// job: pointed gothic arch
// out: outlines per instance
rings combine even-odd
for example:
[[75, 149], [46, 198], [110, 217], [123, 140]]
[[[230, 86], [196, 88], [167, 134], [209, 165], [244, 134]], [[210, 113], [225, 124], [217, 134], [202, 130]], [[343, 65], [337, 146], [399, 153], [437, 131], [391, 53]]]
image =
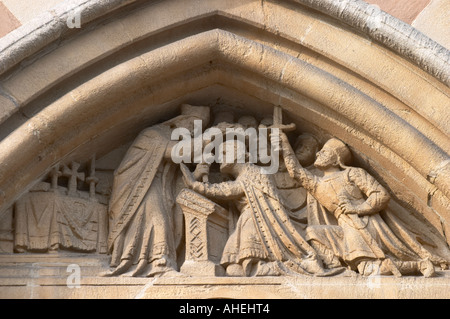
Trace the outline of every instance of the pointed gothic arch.
[[[93, 148], [102, 155], [129, 141], [143, 128], [176, 113], [179, 105], [184, 102], [221, 107], [229, 105], [255, 113], [261, 109], [270, 114], [271, 106], [280, 105], [299, 126], [327, 136], [335, 136], [346, 142], [358, 156], [361, 164], [378, 176], [399, 201], [420, 213], [443, 235], [450, 233], [450, 172], [449, 51], [383, 12], [371, 17], [369, 7], [361, 1], [213, 1], [197, 6], [195, 1], [71, 1], [42, 16], [37, 24], [23, 27], [1, 40], [1, 85], [0, 98], [2, 109], [0, 129], [0, 213], [4, 211], [57, 163], [75, 158], [87, 160]], [[69, 13], [77, 8], [82, 11], [82, 29], [68, 29], [65, 23]]]

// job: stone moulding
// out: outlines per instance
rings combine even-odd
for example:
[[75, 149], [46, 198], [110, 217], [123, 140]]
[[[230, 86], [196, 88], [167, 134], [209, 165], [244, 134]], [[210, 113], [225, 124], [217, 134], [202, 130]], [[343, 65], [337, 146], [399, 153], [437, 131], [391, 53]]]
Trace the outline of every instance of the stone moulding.
[[[448, 112], [445, 112], [447, 104], [445, 98], [445, 88], [441, 88], [431, 93], [440, 94], [436, 96], [437, 101], [441, 101], [442, 105], [437, 105], [432, 99], [428, 99], [429, 106], [419, 105], [412, 99], [406, 97], [419, 90], [419, 88], [423, 90], [427, 84], [424, 81], [414, 87], [411, 86], [410, 91], [406, 94], [402, 94], [400, 89], [391, 88], [390, 93], [410, 106], [424, 118], [432, 124], [432, 128], [425, 130], [423, 124], [416, 123], [412, 123], [413, 129], [405, 125], [405, 129], [410, 130], [408, 134], [412, 139], [430, 150], [430, 152], [423, 152], [424, 155], [419, 158], [413, 148], [408, 147], [407, 144], [401, 142], [397, 143], [397, 147], [403, 148], [403, 151], [395, 151], [398, 155], [402, 156], [410, 152], [410, 154], [404, 158], [405, 161], [413, 163], [413, 167], [420, 172], [422, 176], [432, 182], [441, 191], [448, 197], [449, 193], [448, 178], [448, 156], [445, 150], [448, 149], [449, 143], [445, 138], [435, 136], [431, 139], [431, 143], [426, 140], [430, 137], [431, 131], [442, 131], [443, 136], [448, 135], [449, 131], [448, 126]], [[12, 33], [10, 37], [6, 37], [1, 41], [3, 49], [0, 54], [3, 55], [1, 60], [5, 65], [4, 70], [10, 69], [11, 67], [50, 43], [54, 36], [49, 35], [54, 34], [60, 36], [63, 29], [68, 27], [62, 22], [66, 19], [70, 10], [77, 8], [87, 11], [87, 15], [84, 21], [89, 21], [98, 18], [102, 15], [112, 11], [114, 8], [129, 4], [134, 1], [115, 1], [111, 2], [99, 1], [76, 1], [55, 8], [53, 14], [60, 17], [56, 25], [50, 24], [45, 18], [40, 19], [42, 25], [36, 26], [38, 19], [34, 22]], [[58, 82], [76, 72], [79, 72], [89, 65], [89, 59], [95, 58], [87, 56], [84, 64], [80, 64], [78, 69], [73, 69], [70, 73], [65, 75], [57, 73], [57, 77], [53, 76], [53, 81], [45, 85], [45, 80], [40, 82], [33, 80], [37, 73], [35, 72], [42, 72], [46, 67], [45, 61], [42, 61], [42, 67], [35, 69], [34, 72], [25, 66], [24, 71], [32, 72], [19, 72], [10, 76], [2, 82], [2, 100], [5, 111], [2, 115], [3, 121], [5, 121], [20, 109], [38, 100], [39, 96], [47, 91]], [[258, 46], [250, 40], [243, 38], [227, 32], [218, 31], [215, 39], [209, 40], [207, 34], [209, 33], [202, 33], [197, 36], [190, 37], [191, 40], [198, 39], [196, 45], [201, 45], [201, 41], [212, 41], [213, 48], [210, 56], [205, 56], [204, 60], [198, 63], [205, 63], [209, 58], [217, 56], [219, 60], [224, 60], [228, 63], [241, 65], [243, 69], [256, 70], [258, 67], [259, 58], [264, 54], [265, 46]], [[341, 1], [334, 5], [325, 1], [314, 2], [314, 7], [341, 20], [370, 33], [375, 31], [379, 33], [383, 31], [389, 41], [395, 41], [396, 37], [389, 36], [388, 30], [397, 34], [403, 34], [403, 31], [395, 32], [391, 30], [397, 30], [396, 25], [402, 24], [393, 18], [386, 15], [382, 14], [385, 18], [382, 26], [387, 25], [386, 30], [381, 27], [377, 30], [365, 30], [363, 21], [368, 19], [367, 14], [363, 14], [366, 9], [365, 5], [357, 1]], [[271, 49], [270, 47], [266, 51], [271, 54], [271, 58], [281, 60], [276, 65], [279, 69], [272, 74], [266, 70], [263, 72], [263, 76], [274, 81], [279, 81], [293, 89], [293, 81], [295, 81], [295, 72], [288, 78], [289, 68], [294, 69], [294, 66], [300, 62], [291, 55], [278, 54], [278, 48]], [[432, 50], [416, 60], [425, 61], [433, 56], [437, 56], [434, 62], [441, 61], [441, 66], [438, 68], [442, 74], [447, 74], [448, 66], [445, 56], [448, 56], [448, 51], [442, 48], [436, 49], [440, 46], [436, 45], [429, 45], [426, 49], [417, 51], [423, 53]], [[345, 55], [337, 56], [338, 55], [330, 56], [331, 52], [324, 51], [315, 38], [312, 38], [309, 44], [305, 37], [309, 29], [307, 29], [305, 35], [300, 39], [301, 43], [310, 48], [314, 49], [318, 52], [350, 67], [353, 61], [349, 61], [345, 63]], [[53, 126], [49, 124], [49, 119], [54, 118], [52, 115], [46, 118], [29, 123], [28, 128], [33, 127], [31, 137], [36, 136], [35, 133], [40, 132], [39, 136], [42, 138], [46, 129]], [[241, 59], [241, 55], [237, 54], [231, 50], [226, 48], [239, 47], [239, 43], [243, 43], [241, 51], [245, 51], [250, 47], [254, 47], [256, 54], [249, 57], [256, 57], [252, 63], [252, 59]], [[360, 69], [361, 74], [365, 76], [370, 80], [374, 81], [374, 84], [384, 86], [386, 90], [393, 83], [382, 83], [382, 74], [377, 75], [377, 78], [373, 78], [375, 74], [370, 74]], [[136, 34], [134, 40], [130, 41], [133, 38], [128, 31], [128, 37], [125, 36], [123, 44], [109, 52], [110, 55], [119, 48], [131, 44], [143, 35]], [[314, 99], [329, 106], [331, 101], [339, 108], [345, 105], [340, 101], [332, 101], [329, 99], [326, 103], [319, 95], [319, 92], [316, 92]], [[204, 11], [200, 10], [198, 14], [204, 14], [209, 12], [213, 14], [217, 14], [218, 10], [213, 10], [214, 3]], [[168, 52], [162, 48], [154, 51], [161, 51], [153, 54], [160, 59]], [[408, 46], [412, 47], [412, 45], [407, 44], [414, 40], [409, 39], [408, 41], [398, 41], [397, 47]], [[367, 115], [366, 113], [359, 121], [359, 123], [353, 123], [358, 127], [368, 125], [363, 117]], [[332, 75], [337, 77], [335, 84], [340, 88], [341, 83], [345, 85], [337, 75]], [[422, 42], [425, 38], [421, 35], [417, 34], [417, 41]], [[377, 136], [376, 139], [384, 145], [383, 136]], [[262, 4], [268, 9], [276, 9], [276, 6], [269, 8], [269, 2]], [[47, 36], [40, 35], [32, 36], [36, 32], [44, 32]], [[266, 21], [269, 29], [277, 27], [277, 25], [272, 25]], [[152, 76], [154, 79], [157, 73], [156, 69], [152, 69]], [[12, 146], [5, 139], [3, 145], [6, 147]], [[221, 9], [227, 14], [235, 14], [232, 10], [230, 13], [226, 13], [226, 5]], [[27, 86], [24, 84], [25, 76], [31, 84]], [[66, 51], [59, 53], [55, 50], [55, 57], [68, 51], [69, 47]], [[178, 54], [189, 54], [186, 50], [178, 51]], [[167, 1], [168, 5], [172, 5], [178, 3], [175, 1]], [[31, 65], [38, 65], [39, 60], [44, 60], [45, 57], [38, 58], [37, 62]], [[262, 18], [256, 18], [252, 25], [255, 25]], [[335, 109], [339, 113], [345, 112], [345, 109], [340, 109]], [[387, 105], [379, 105], [376, 107], [380, 110]], [[298, 85], [294, 85], [299, 91], [304, 90]], [[349, 85], [348, 90], [354, 90], [354, 85]], [[228, 42], [225, 46], [220, 43], [221, 39], [225, 40], [224, 44]], [[12, 132], [8, 125], [3, 125], [10, 132]], [[130, 66], [125, 63], [121, 66], [124, 68]], [[374, 133], [377, 135], [385, 133], [381, 131]], [[431, 54], [435, 49], [440, 53]], [[69, 60], [66, 65], [61, 65], [61, 67], [68, 67]], [[434, 89], [431, 85], [427, 93]], [[15, 136], [24, 132], [10, 135], [10, 137]], [[23, 85], [25, 89], [16, 90]], [[408, 26], [403, 26], [402, 30], [406, 30]], [[377, 129], [375, 126], [368, 129], [370, 130]], [[386, 134], [388, 140], [392, 134]], [[29, 143], [35, 143], [32, 137]], [[441, 150], [433, 145], [434, 144], [439, 145]], [[249, 53], [242, 53], [244, 58]], [[149, 10], [147, 10], [144, 15], [149, 14]], [[305, 70], [310, 69], [305, 64]], [[353, 71], [358, 72], [358, 66]], [[8, 152], [4, 154], [13, 154], [14, 152]], [[20, 146], [15, 140], [16, 147]], [[312, 5], [312, 3], [304, 2], [308, 5]], [[426, 62], [428, 66], [434, 64]], [[414, 98], [421, 98], [417, 94]], [[432, 189], [427, 193], [434, 193]], [[367, 64], [366, 69], [372, 66]], [[176, 42], [171, 46], [176, 47]], [[382, 101], [376, 101], [379, 103], [384, 104]], [[8, 180], [7, 175], [5, 175], [5, 180]], [[425, 98], [422, 102], [427, 103]], [[391, 116], [386, 113], [385, 117]], [[411, 28], [410, 33], [415, 30]], [[332, 100], [336, 97], [330, 96]], [[195, 16], [195, 11], [191, 16]], [[349, 18], [353, 13], [353, 18]], [[407, 54], [406, 58], [411, 58]], [[142, 66], [137, 68], [142, 70]], [[420, 165], [425, 166], [420, 169]], [[357, 107], [353, 104], [352, 108]], [[180, 23], [175, 20], [174, 23]], [[29, 27], [28, 31], [24, 30]], [[318, 74], [317, 71], [312, 73]], [[288, 34], [286, 37], [292, 36]], [[157, 67], [165, 67], [161, 65]], [[299, 68], [296, 72], [300, 72]], [[366, 104], [362, 100], [361, 103]], [[13, 106], [9, 106], [12, 102]], [[353, 113], [349, 116], [353, 117]], [[427, 162], [429, 158], [431, 162]], [[435, 197], [439, 197], [438, 193]], [[262, 20], [265, 20], [263, 15]], [[91, 33], [96, 33], [92, 30]], [[40, 142], [44, 141], [41, 138]], [[3, 192], [5, 187], [2, 187]], [[394, 67], [401, 67], [397, 65]], [[426, 136], [425, 140], [423, 136]]]
[[[238, 106], [254, 113], [270, 113], [273, 105], [281, 105], [284, 111], [297, 125], [328, 136], [334, 136], [346, 142], [365, 167], [385, 185], [399, 202], [422, 214], [450, 244], [450, 130], [449, 51], [411, 27], [384, 13], [372, 17], [367, 3], [360, 1], [305, 0], [263, 1], [210, 0], [199, 5], [196, 1], [79, 1], [65, 2], [0, 40], [0, 217], [9, 210], [12, 204], [58, 163], [73, 160], [88, 161], [94, 148], [100, 156], [130, 142], [142, 129], [176, 113], [179, 105], [185, 102], [200, 105]], [[83, 27], [79, 30], [69, 29], [65, 21], [74, 10], [81, 10]]]
[[82, 299], [90, 295], [89, 299], [244, 299], [389, 299], [417, 299], [417, 291], [421, 292], [419, 299], [448, 299], [449, 295], [446, 289], [447, 282], [440, 280], [418, 277], [404, 278], [387, 277], [383, 278], [342, 277], [338, 278], [330, 278], [304, 277], [300, 278], [266, 277], [241, 278], [221, 277], [173, 278], [156, 278], [158, 279], [121, 277], [114, 278], [88, 277], [82, 280], [80, 288], [74, 289], [66, 288], [66, 278], [53, 278], [48, 275], [40, 278], [28, 279], [14, 278], [2, 280], [3, 285], [0, 297], [11, 299], [33, 298], [48, 299]]
[[[448, 85], [450, 84], [450, 56], [449, 51], [414, 28], [384, 12], [380, 13], [382, 24], [374, 28], [370, 27], [370, 23], [373, 18], [367, 11], [369, 4], [360, 0], [341, 0], [337, 1], [329, 0], [291, 0], [295, 2], [310, 7], [350, 25], [402, 55], [409, 58], [422, 68]], [[0, 75], [15, 65], [52, 42], [58, 39], [70, 30], [66, 22], [71, 12], [78, 10], [84, 11], [83, 22], [88, 22], [96, 19], [114, 10], [139, 1], [133, 0], [73, 0], [57, 5], [51, 10], [41, 15], [30, 22], [4, 37], [0, 42]]]
[[[236, 67], [240, 70], [248, 70], [266, 79], [277, 82], [290, 89], [295, 90], [328, 107], [347, 119], [354, 127], [370, 134], [373, 143], [379, 143], [392, 150], [385, 155], [392, 158], [399, 156], [413, 168], [406, 173], [413, 177], [415, 169], [424, 179], [447, 159], [447, 154], [433, 143], [429, 143], [422, 133], [411, 126], [399, 124], [404, 121], [394, 116], [381, 104], [332, 75], [302, 61], [293, 59], [288, 55], [265, 46], [222, 30], [213, 30], [192, 36], [170, 45], [165, 46], [128, 61], [109, 70], [80, 86], [69, 94], [56, 101], [9, 135], [0, 146], [2, 150], [2, 163], [12, 163], [1, 167], [5, 196], [10, 201], [4, 201], [7, 207], [14, 198], [14, 188], [5, 186], [13, 181], [18, 188], [25, 188], [31, 181], [30, 173], [34, 171], [38, 174], [52, 166], [57, 158], [54, 152], [62, 153], [57, 146], [68, 147], [76, 138], [78, 144], [96, 129], [94, 124], [80, 132], [84, 119], [95, 118], [98, 122], [101, 115], [106, 121], [111, 115], [111, 108], [104, 108], [104, 104], [114, 105], [114, 99], [120, 99], [119, 95], [145, 85], [154, 85], [162, 75], [166, 76], [206, 64], [213, 59]], [[449, 194], [444, 166], [433, 182], [445, 194]], [[397, 124], [404, 126], [405, 136], [409, 136], [409, 144], [400, 139], [391, 139], [396, 133]], [[381, 126], [375, 126], [366, 118], [374, 118], [380, 121]], [[27, 166], [26, 179], [21, 182], [20, 173]], [[327, 85], [330, 90], [323, 90], [315, 84], [320, 82]], [[65, 131], [72, 126], [74, 134], [67, 132], [62, 137], [59, 132]], [[123, 105], [118, 112], [130, 112], [130, 108]], [[359, 105], [365, 105], [365, 113], [358, 113]], [[124, 119], [116, 114], [112, 122]], [[163, 56], [167, 59], [167, 63], [158, 63]], [[244, 57], [250, 49], [254, 54]], [[27, 155], [23, 155], [23, 148], [27, 148]], [[419, 157], [417, 153], [418, 148], [422, 149]], [[411, 147], [413, 142], [421, 146]], [[18, 162], [18, 154], [22, 154]], [[339, 97], [334, 93], [339, 91]]]
[[46, 46], [62, 37], [70, 30], [67, 25], [67, 20], [72, 12], [79, 11], [83, 12], [83, 22], [86, 23], [96, 19], [112, 11], [120, 8], [128, 4], [135, 2], [137, 0], [71, 0], [57, 5], [52, 9], [40, 15], [31, 21], [10, 33], [1, 39], [0, 50], [0, 73], [2, 74], [31, 55], [42, 49]]
[[[424, 35], [416, 29], [404, 22], [382, 11], [377, 13], [376, 18], [370, 14], [370, 4], [363, 1], [347, 0], [341, 0], [337, 1], [329, 0], [322, 1], [306, 0], [295, 0], [295, 1], [320, 11], [352, 26], [366, 34], [372, 39], [377, 41], [385, 45], [397, 53], [410, 59], [419, 66], [448, 85], [450, 84], [450, 54], [448, 50], [439, 44]], [[374, 23], [374, 19], [379, 19], [380, 23]]]

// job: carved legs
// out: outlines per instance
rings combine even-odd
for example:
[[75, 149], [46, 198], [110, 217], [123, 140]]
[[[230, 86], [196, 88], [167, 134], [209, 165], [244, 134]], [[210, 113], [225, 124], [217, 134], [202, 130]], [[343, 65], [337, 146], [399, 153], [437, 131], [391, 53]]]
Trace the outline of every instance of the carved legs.
[[283, 274], [283, 273], [278, 262], [268, 262], [261, 260], [253, 258], [247, 258], [242, 261], [242, 264], [237, 264], [233, 263], [228, 265], [226, 269], [226, 275], [232, 277], [269, 276], [279, 276]]
[[[354, 264], [359, 273], [364, 276], [379, 275], [394, 275], [398, 277], [405, 275], [412, 275], [420, 273], [425, 277], [431, 277], [435, 275], [435, 269], [433, 263], [427, 259], [419, 261], [404, 261], [394, 260], [387, 258], [382, 260], [378, 259], [362, 259], [354, 262]], [[318, 255], [323, 261], [326, 266], [331, 269], [341, 267], [341, 263], [337, 256], [334, 255], [333, 251], [326, 247], [326, 246], [315, 240], [310, 240], [310, 244], [316, 251]]]
[[357, 266], [359, 273], [365, 276], [376, 275], [390, 275], [392, 274], [398, 277], [405, 275], [412, 275], [420, 273], [425, 277], [431, 277], [435, 275], [435, 271], [434, 266], [431, 261], [427, 259], [419, 261], [404, 261], [392, 260], [387, 258], [383, 260], [368, 260], [360, 261]]
[[315, 240], [310, 240], [310, 244], [314, 249], [322, 260], [324, 264], [329, 269], [342, 267], [342, 265], [338, 257], [335, 256], [332, 250], [328, 249], [326, 246]]
[[416, 274], [420, 272], [424, 277], [431, 277], [435, 275], [435, 269], [433, 263], [428, 259], [424, 259], [426, 260], [416, 261], [394, 261], [394, 263], [402, 274]]

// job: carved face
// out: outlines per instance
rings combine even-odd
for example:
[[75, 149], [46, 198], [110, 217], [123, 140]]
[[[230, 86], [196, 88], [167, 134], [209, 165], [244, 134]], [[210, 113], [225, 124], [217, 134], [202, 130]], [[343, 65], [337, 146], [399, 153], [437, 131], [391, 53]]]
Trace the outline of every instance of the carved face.
[[318, 148], [318, 146], [317, 142], [314, 138], [310, 137], [301, 137], [299, 145], [297, 146], [295, 150], [295, 154], [297, 158], [302, 166], [308, 166], [312, 164], [314, 162], [316, 153]]
[[338, 165], [338, 158], [334, 150], [328, 146], [324, 146], [316, 155], [317, 156], [315, 161], [314, 164], [317, 168], [324, 169], [331, 167], [339, 166]]
[[242, 148], [238, 148], [238, 143], [235, 143], [235, 141], [227, 141], [229, 142], [224, 142], [221, 146], [219, 151], [222, 152], [223, 157], [220, 167], [221, 172], [228, 174], [232, 174], [237, 163], [245, 163], [247, 156], [246, 157], [245, 146]]
[[197, 120], [197, 123], [201, 123], [201, 127], [203, 131], [208, 123], [206, 121], [202, 121], [200, 118], [193, 116], [189, 116], [181, 115], [170, 121], [170, 128], [173, 129], [180, 128], [184, 128], [191, 132], [191, 135], [194, 134], [194, 130]]

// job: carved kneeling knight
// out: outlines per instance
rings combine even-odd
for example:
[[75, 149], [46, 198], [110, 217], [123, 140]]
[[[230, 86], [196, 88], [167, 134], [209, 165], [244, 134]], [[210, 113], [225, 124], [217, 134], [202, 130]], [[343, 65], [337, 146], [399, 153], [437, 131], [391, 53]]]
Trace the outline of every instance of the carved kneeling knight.
[[[390, 197], [386, 190], [369, 174], [361, 168], [350, 167], [346, 166], [351, 157], [350, 151], [344, 143], [336, 139], [329, 140], [318, 154], [314, 166], [323, 171], [323, 176], [316, 176], [301, 166], [293, 153], [286, 135], [282, 133], [283, 150], [286, 166], [292, 177], [300, 182], [309, 191], [308, 208], [308, 222], [307, 239], [330, 268], [337, 267], [343, 264], [363, 275], [382, 274], [382, 275], [393, 274], [397, 276], [420, 273], [427, 277], [433, 276], [435, 272], [434, 265], [440, 265], [445, 268], [448, 264], [448, 260], [433, 253], [422, 245], [416, 237], [403, 228], [394, 215], [388, 208]], [[391, 227], [396, 227], [395, 234]]]
[[181, 164], [182, 171], [185, 177], [185, 184], [196, 192], [211, 198], [238, 201], [241, 214], [234, 231], [230, 236], [224, 249], [221, 264], [226, 268], [227, 276], [259, 276], [293, 274], [300, 274], [324, 276], [333, 274], [337, 271], [324, 269], [315, 251], [307, 242], [290, 218], [288, 209], [284, 205], [278, 193], [273, 175], [262, 174], [260, 167], [250, 163], [229, 163], [225, 161], [220, 166], [221, 172], [233, 176], [234, 180], [226, 182], [212, 184], [195, 181], [193, 175], [185, 165]]

